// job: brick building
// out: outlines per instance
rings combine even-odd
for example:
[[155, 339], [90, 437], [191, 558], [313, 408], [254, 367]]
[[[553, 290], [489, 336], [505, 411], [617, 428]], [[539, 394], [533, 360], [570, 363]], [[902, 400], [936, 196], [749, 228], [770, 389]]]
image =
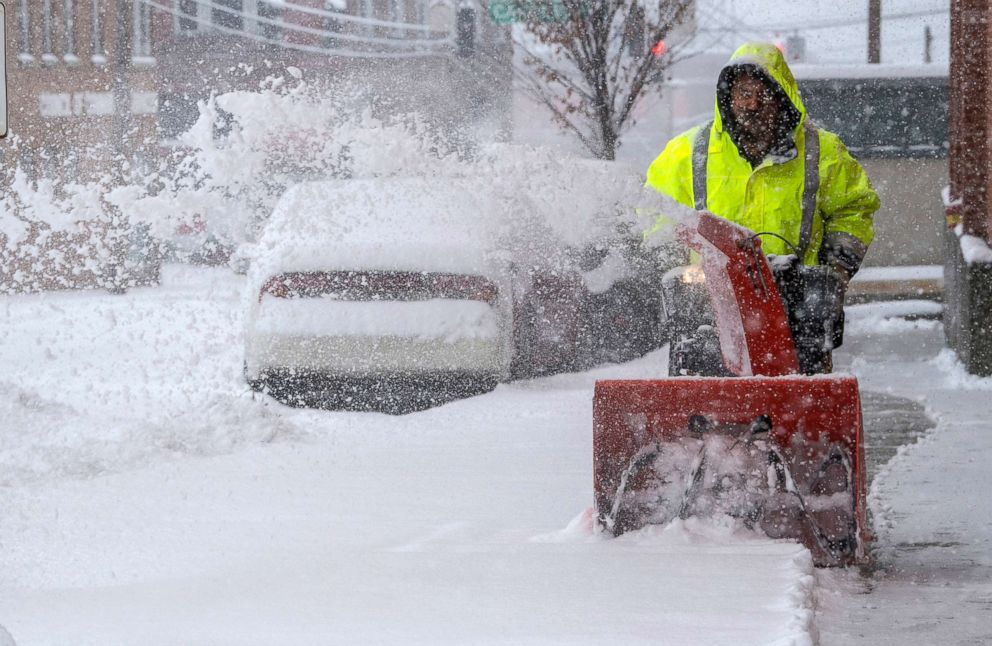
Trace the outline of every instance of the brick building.
[[39, 177], [68, 172], [83, 177], [101, 172], [112, 154], [139, 148], [136, 143], [154, 135], [157, 109], [155, 72], [150, 60], [121, 61], [118, 55], [122, 44], [118, 35], [118, 25], [122, 4], [115, 0], [8, 0], [6, 4], [8, 33], [7, 42], [10, 134], [18, 136], [19, 144], [12, 150], [4, 145], [5, 161], [13, 156], [30, 175]]
[[[196, 102], [216, 93], [240, 89], [256, 89], [261, 78], [291, 66], [301, 69], [311, 79], [332, 83], [339, 78], [357, 79], [370, 87], [384, 109], [422, 109], [449, 124], [472, 121], [481, 105], [509, 116], [509, 68], [505, 63], [510, 46], [506, 28], [492, 25], [481, 10], [460, 15], [456, 0], [7, 0], [10, 127], [20, 144], [2, 148], [6, 164], [16, 159], [31, 176], [96, 177], [108, 171], [113, 155], [123, 155], [139, 170], [160, 153], [161, 146], [189, 126], [196, 117]], [[487, 56], [457, 56], [456, 25], [467, 16], [472, 20], [473, 50]]]
[[[509, 120], [509, 40], [505, 29], [488, 23], [484, 13], [460, 10], [453, 0], [6, 0], [9, 122], [10, 138], [0, 143], [0, 163], [9, 181], [13, 168], [23, 169], [29, 181], [44, 178], [82, 183], [109, 178], [127, 181], [127, 173], [143, 175], [157, 166], [175, 140], [197, 117], [197, 101], [228, 91], [258, 89], [262, 78], [296, 67], [308, 78], [333, 89], [340, 80], [351, 79], [368, 88], [369, 108], [379, 112], [419, 110], [446, 129], [468, 126], [484, 112]], [[72, 192], [56, 180], [53, 190], [37, 184], [38, 193], [25, 201], [8, 188], [0, 216], [15, 225], [0, 231], [0, 294], [93, 286], [117, 290], [131, 285], [126, 217], [103, 205], [87, 210], [59, 201]], [[62, 222], [55, 225], [31, 214], [32, 205], [47, 200], [42, 208]], [[465, 32], [466, 18], [471, 22], [471, 43], [455, 36]], [[5, 232], [24, 229], [12, 237]]]

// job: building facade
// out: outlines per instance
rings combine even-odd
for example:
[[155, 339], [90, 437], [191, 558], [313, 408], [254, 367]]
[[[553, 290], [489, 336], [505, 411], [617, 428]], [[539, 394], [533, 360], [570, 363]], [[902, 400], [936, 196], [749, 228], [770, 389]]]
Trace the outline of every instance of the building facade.
[[[9, 138], [0, 144], [0, 162], [7, 187], [0, 216], [15, 226], [0, 228], [0, 294], [91, 287], [119, 290], [132, 285], [129, 217], [102, 203], [82, 208], [71, 202], [70, 184], [83, 184], [87, 190], [146, 178], [170, 156], [178, 136], [198, 118], [197, 103], [215, 94], [238, 90], [258, 90], [263, 79], [290, 71], [333, 91], [341, 80], [357, 81], [375, 101], [361, 108], [381, 113], [419, 111], [443, 128], [469, 127], [486, 112], [509, 119], [509, 40], [505, 29], [488, 23], [485, 14], [450, 0], [6, 0]], [[40, 206], [60, 223], [49, 222], [36, 211]], [[466, 20], [472, 27], [464, 39]]]
[[[344, 77], [369, 84], [392, 110], [438, 111], [443, 122], [470, 121], [481, 105], [500, 110], [500, 93], [509, 93], [508, 55], [509, 40], [506, 28], [493, 25], [481, 9], [447, 0], [7, 0], [10, 128], [16, 143], [3, 149], [7, 167], [14, 159], [31, 177], [60, 176], [84, 179], [103, 175], [121, 155], [139, 171], [161, 153], [161, 148], [196, 121], [197, 102], [217, 93], [258, 88], [261, 79], [291, 67], [304, 71], [308, 79], [329, 83]], [[457, 27], [468, 16], [473, 23], [468, 45], [459, 41]]]
[[[140, 142], [154, 136], [157, 113], [156, 79], [152, 60], [133, 59], [126, 38], [121, 37], [122, 3], [116, 0], [7, 0], [8, 37], [7, 41], [9, 118], [11, 134], [16, 137], [12, 147], [3, 147], [7, 168], [14, 159], [31, 177], [62, 175], [85, 177], [103, 172], [112, 156], [140, 149]], [[132, 29], [132, 16], [127, 16], [127, 30]]]

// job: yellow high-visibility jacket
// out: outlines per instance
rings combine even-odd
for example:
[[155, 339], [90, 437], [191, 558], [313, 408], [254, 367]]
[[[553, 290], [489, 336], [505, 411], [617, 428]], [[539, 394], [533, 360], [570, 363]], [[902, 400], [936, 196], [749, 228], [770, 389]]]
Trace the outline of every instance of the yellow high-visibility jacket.
[[[673, 138], [647, 171], [647, 185], [691, 208], [704, 209], [757, 232], [773, 232], [786, 238], [795, 248], [772, 236], [761, 237], [765, 254], [788, 254], [798, 249], [805, 264], [845, 264], [849, 275], [857, 270], [873, 237], [873, 215], [880, 203], [861, 165], [854, 160], [836, 135], [810, 124], [794, 78], [781, 53], [774, 45], [748, 42], [734, 53], [721, 76], [713, 123], [691, 129]], [[726, 97], [721, 101], [721, 87], [726, 92], [725, 72], [741, 68], [759, 72], [778, 85], [796, 112], [791, 112], [797, 122], [786, 145], [754, 167], [739, 153], [727, 127]]]

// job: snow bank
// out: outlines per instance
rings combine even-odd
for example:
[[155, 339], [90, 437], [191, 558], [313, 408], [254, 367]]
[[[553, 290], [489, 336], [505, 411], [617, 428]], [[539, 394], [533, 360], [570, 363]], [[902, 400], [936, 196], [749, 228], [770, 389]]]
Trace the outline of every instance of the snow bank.
[[113, 414], [94, 414], [85, 403], [72, 405], [51, 397], [45, 388], [24, 388], [0, 381], [0, 386], [7, 395], [0, 403], [0, 413], [5, 421], [4, 450], [0, 452], [0, 486], [10, 487], [28, 482], [92, 478], [160, 460], [176, 459], [183, 456], [227, 453], [239, 446], [302, 435], [247, 398], [212, 396], [190, 399], [189, 410], [172, 410], [168, 420], [155, 410], [156, 400], [130, 396], [132, 408]]
[[[30, 481], [93, 477], [179, 456], [225, 454], [236, 447], [306, 435], [252, 400], [241, 378], [242, 335], [239, 304], [242, 281], [223, 270], [193, 272], [180, 266], [162, 273], [166, 283], [159, 289], [136, 290], [127, 296], [79, 293], [10, 296], [0, 301], [0, 362], [5, 368], [1, 389], [7, 394], [0, 402], [0, 485], [11, 486]], [[28, 334], [34, 341], [22, 342]]]
[[898, 334], [909, 330], [936, 329], [941, 326], [940, 317], [943, 311], [943, 305], [934, 301], [926, 300], [904, 300], [851, 305], [845, 306], [845, 333], [870, 335], [875, 334]]
[[944, 380], [943, 387], [950, 390], [967, 391], [992, 391], [992, 377], [981, 377], [969, 373], [953, 350], [945, 348], [932, 360], [932, 364], [942, 373]]

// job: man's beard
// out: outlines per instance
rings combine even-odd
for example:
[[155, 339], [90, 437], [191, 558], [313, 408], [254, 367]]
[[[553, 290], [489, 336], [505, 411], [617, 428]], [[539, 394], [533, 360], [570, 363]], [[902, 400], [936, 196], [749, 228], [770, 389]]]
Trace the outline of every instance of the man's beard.
[[753, 142], [766, 142], [771, 143], [776, 129], [775, 127], [774, 120], [770, 121], [766, 118], [757, 114], [744, 114], [737, 117], [737, 124], [741, 133]]

